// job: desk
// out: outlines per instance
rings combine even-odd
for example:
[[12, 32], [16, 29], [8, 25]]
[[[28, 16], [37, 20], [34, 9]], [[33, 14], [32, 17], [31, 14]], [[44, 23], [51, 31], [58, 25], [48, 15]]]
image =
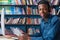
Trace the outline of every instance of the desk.
[[0, 36], [0, 40], [16, 40], [14, 38], [8, 37]]

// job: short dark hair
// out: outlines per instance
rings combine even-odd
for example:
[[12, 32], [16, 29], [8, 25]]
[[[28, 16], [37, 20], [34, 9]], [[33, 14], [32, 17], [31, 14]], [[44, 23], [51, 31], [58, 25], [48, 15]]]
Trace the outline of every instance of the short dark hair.
[[38, 2], [38, 6], [40, 4], [46, 4], [49, 10], [50, 13], [50, 5], [48, 1], [42, 0]]

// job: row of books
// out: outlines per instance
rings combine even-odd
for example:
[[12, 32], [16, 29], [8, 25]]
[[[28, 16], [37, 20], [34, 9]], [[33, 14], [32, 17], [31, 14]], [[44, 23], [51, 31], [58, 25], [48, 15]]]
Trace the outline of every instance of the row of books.
[[0, 5], [26, 5], [26, 0], [0, 0]]
[[60, 0], [59, 2], [59, 0], [47, 0], [53, 5], [59, 5]]
[[31, 27], [27, 28], [27, 31], [25, 28], [26, 32], [22, 29], [19, 27], [20, 28], [16, 27], [9, 27], [9, 29], [5, 28], [5, 34], [7, 35], [11, 35], [11, 34], [19, 36], [21, 36], [25, 33], [29, 35], [40, 35], [40, 28], [38, 27]]
[[27, 33], [30, 35], [35, 35], [40, 33], [40, 29], [36, 28], [33, 28], [31, 27], [27, 29]]
[[60, 15], [60, 9], [58, 7], [57, 9], [53, 8], [52, 10], [51, 8], [51, 14], [54, 15]]
[[24, 14], [31, 15], [39, 15], [37, 9], [38, 8], [34, 8], [26, 6], [26, 9], [24, 8], [11, 6], [7, 7], [9, 6], [5, 6], [5, 7], [1, 7], [0, 10], [0, 15], [2, 13], [2, 9], [4, 8], [4, 14], [21, 14], [26, 15]]
[[5, 6], [3, 7], [1, 7], [0, 10], [0, 15], [2, 13], [2, 9], [4, 8], [4, 14], [23, 14], [24, 16], [25, 12], [24, 8], [11, 6]]
[[26, 24], [40, 24], [41, 22], [41, 18], [27, 18], [27, 20]]
[[6, 23], [4, 24], [26, 24], [24, 23], [29, 24], [40, 24], [41, 20], [41, 18], [5, 18], [4, 22]]
[[[42, 0], [27, 0], [27, 5], [37, 5], [38, 2]], [[55, 5], [59, 5], [60, 0], [59, 2], [59, 0], [45, 0], [48, 1], [50, 4]]]
[[15, 27], [17, 28], [13, 27], [8, 28], [10, 29], [5, 28], [5, 34], [8, 35], [12, 35], [19, 36], [23, 36], [23, 33], [25, 33], [21, 28]]
[[4, 20], [5, 24], [25, 24], [25, 18], [7, 18]]
[[39, 15], [38, 12], [37, 8], [28, 7], [27, 5], [27, 15]]
[[[25, 4], [30, 5], [37, 5], [38, 2], [42, 0], [0, 0], [0, 5], [3, 5], [1, 4], [6, 5], [27, 5]], [[48, 1], [52, 4], [54, 5], [58, 5], [59, 4], [59, 0], [46, 0]]]

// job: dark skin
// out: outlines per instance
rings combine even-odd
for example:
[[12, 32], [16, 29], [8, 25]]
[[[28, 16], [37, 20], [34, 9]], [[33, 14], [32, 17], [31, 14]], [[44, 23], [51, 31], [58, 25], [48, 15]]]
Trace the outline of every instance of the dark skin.
[[47, 5], [45, 4], [39, 4], [38, 7], [39, 13], [42, 18], [46, 21], [47, 21], [49, 16], [48, 17], [49, 13], [49, 9]]

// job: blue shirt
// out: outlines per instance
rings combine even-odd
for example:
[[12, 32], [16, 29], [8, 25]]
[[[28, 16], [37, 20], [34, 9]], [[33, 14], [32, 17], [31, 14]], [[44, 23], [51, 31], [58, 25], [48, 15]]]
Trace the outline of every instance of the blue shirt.
[[[59, 21], [59, 18], [57, 16], [53, 16], [51, 14], [48, 19], [47, 22], [43, 18], [41, 22], [41, 33], [42, 33], [42, 38], [43, 38], [43, 40], [60, 40], [59, 38], [60, 38], [60, 27], [59, 27], [60, 26], [60, 21]], [[57, 36], [58, 35], [58, 36]], [[58, 38], [57, 38], [58, 37]]]

